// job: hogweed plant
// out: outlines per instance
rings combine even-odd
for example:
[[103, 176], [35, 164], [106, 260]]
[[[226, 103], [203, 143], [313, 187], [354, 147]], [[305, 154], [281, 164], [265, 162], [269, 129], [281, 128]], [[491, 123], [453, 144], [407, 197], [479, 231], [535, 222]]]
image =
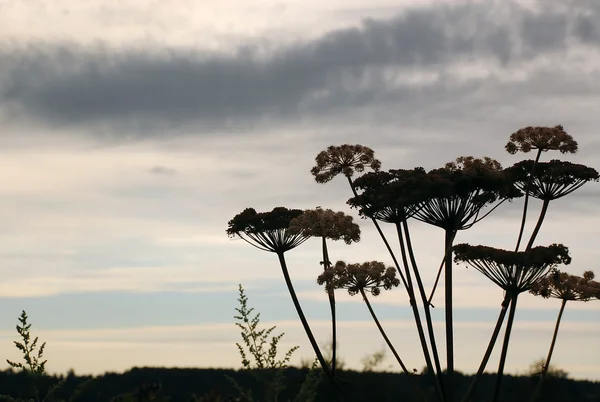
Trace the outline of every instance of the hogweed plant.
[[[254, 210], [246, 210], [230, 221], [228, 234], [238, 236], [260, 248], [278, 253], [290, 294], [323, 369], [332, 383], [337, 383], [329, 367], [320, 356], [316, 343], [302, 314], [283, 261], [283, 252], [292, 248], [284, 245], [291, 242], [295, 248], [311, 236], [322, 237], [324, 271], [319, 275], [318, 283], [324, 285], [332, 307], [332, 328], [335, 328], [334, 293], [337, 289], [346, 289], [352, 294], [360, 293], [381, 333], [406, 375], [410, 374], [375, 314], [366, 293], [377, 295], [382, 287], [388, 291], [398, 286], [408, 295], [408, 304], [413, 314], [427, 372], [435, 388], [434, 400], [445, 402], [458, 402], [457, 388], [454, 382], [453, 277], [454, 263], [473, 267], [504, 291], [504, 297], [500, 304], [500, 312], [478, 370], [461, 401], [469, 401], [486, 367], [508, 313], [495, 383], [489, 400], [498, 402], [519, 295], [530, 291], [545, 297], [559, 297], [563, 300], [547, 363], [551, 356], [562, 311], [567, 300], [588, 300], [597, 297], [597, 284], [588, 272], [580, 279], [556, 273], [572, 261], [567, 247], [559, 243], [536, 247], [535, 242], [548, 214], [549, 204], [572, 194], [587, 183], [600, 180], [597, 171], [591, 167], [554, 159], [542, 161], [542, 154], [557, 151], [562, 154], [575, 154], [579, 144], [560, 126], [550, 127], [524, 127], [511, 135], [504, 149], [510, 154], [536, 152], [535, 159], [518, 162], [504, 169], [499, 162], [489, 157], [462, 156], [438, 168], [427, 171], [421, 167], [383, 170], [372, 149], [362, 145], [330, 146], [318, 154], [311, 172], [317, 183], [327, 183], [340, 174], [346, 178], [352, 195], [347, 204], [358, 211], [359, 215], [373, 223], [393, 263], [389, 268], [383, 263], [347, 264], [340, 260], [334, 267], [330, 265], [325, 243], [335, 225], [335, 221], [319, 218], [324, 212], [277, 209], [295, 215], [284, 219], [256, 218]], [[524, 201], [515, 248], [511, 250], [480, 245], [455, 244], [458, 233], [468, 229], [499, 210], [506, 201], [513, 202], [523, 196]], [[409, 222], [417, 220], [444, 230], [443, 254], [439, 268], [425, 271], [421, 269], [411, 239]], [[431, 316], [432, 300], [442, 271], [444, 280], [444, 301], [446, 356], [444, 371], [437, 346], [436, 330]], [[530, 198], [540, 199], [542, 206], [533, 230], [523, 250], [519, 250], [525, 231]], [[393, 225], [399, 250], [394, 249], [381, 228], [381, 224]], [[321, 226], [312, 229], [306, 222], [320, 222]], [[425, 289], [426, 278], [433, 282], [431, 289]], [[423, 397], [416, 383], [414, 392]], [[559, 291], [566, 286], [571, 286], [570, 291]], [[289, 225], [294, 220], [305, 224]]]
[[310, 237], [299, 231], [289, 230], [290, 222], [303, 214], [302, 210], [278, 207], [269, 212], [258, 213], [252, 208], [248, 208], [229, 221], [227, 234], [232, 237], [238, 237], [255, 247], [261, 250], [275, 253], [278, 257], [284, 278], [295, 308], [315, 353], [330, 382], [334, 385], [334, 380], [329, 367], [322, 353], [303, 312], [291, 280], [284, 253], [297, 247]]
[[[485, 246], [473, 246], [466, 244], [459, 244], [454, 247], [455, 261], [467, 263], [484, 275], [498, 286], [503, 289], [510, 304], [510, 310], [504, 338], [493, 396], [493, 402], [497, 400], [507, 354], [511, 331], [515, 315], [518, 296], [522, 293], [530, 290], [550, 269], [554, 268], [559, 264], [570, 264], [571, 258], [566, 247], [562, 245], [554, 244], [548, 247], [535, 247], [522, 252], [503, 250]], [[485, 367], [498, 333], [500, 326], [497, 326], [492, 339], [472, 386], [471, 393]], [[503, 301], [500, 323], [504, 320], [505, 304]], [[470, 393], [468, 392], [464, 400], [468, 400]]]
[[[532, 171], [536, 167], [543, 152], [554, 151], [558, 151], [563, 154], [568, 153], [576, 153], [578, 150], [578, 143], [564, 129], [562, 125], [558, 125], [553, 127], [533, 126], [528, 126], [517, 131], [510, 136], [509, 141], [505, 146], [506, 151], [511, 154], [515, 154], [518, 152], [528, 153], [533, 150], [537, 151], [532, 166]], [[525, 196], [521, 223], [516, 246], [515, 251], [518, 251], [522, 238], [527, 218], [528, 204], [530, 194], [529, 190], [530, 180], [526, 180], [524, 189]]]
[[600, 300], [600, 283], [593, 280], [595, 274], [591, 271], [585, 271], [582, 277], [562, 272], [558, 270], [554, 270], [551, 274], [539, 281], [530, 289], [530, 293], [545, 298], [553, 298], [562, 300], [555, 326], [549, 350], [540, 374], [540, 379], [532, 397], [532, 401], [537, 400], [545, 377], [547, 376], [559, 329], [564, 310], [568, 301], [580, 301], [587, 302], [591, 300]]
[[[289, 229], [292, 233], [295, 232], [301, 233], [307, 237], [317, 237], [321, 239], [323, 260], [321, 262], [325, 272], [331, 269], [327, 244], [327, 238], [334, 241], [343, 240], [347, 245], [360, 240], [360, 227], [353, 222], [353, 218], [341, 212], [335, 212], [330, 209], [324, 210], [318, 206], [315, 210], [304, 210], [303, 214], [291, 221]], [[331, 374], [334, 378], [336, 373], [337, 336], [335, 296], [332, 288], [328, 292], [332, 321], [332, 344]]]
[[408, 369], [390, 340], [377, 317], [367, 296], [367, 292], [374, 296], [378, 296], [381, 292], [381, 288], [388, 290], [398, 286], [401, 282], [396, 277], [396, 272], [394, 268], [385, 266], [382, 262], [375, 261], [367, 262], [360, 264], [347, 264], [343, 261], [338, 261], [332, 269], [326, 271], [317, 278], [318, 285], [324, 285], [328, 293], [332, 292], [336, 289], [346, 289], [351, 296], [360, 294], [384, 340], [390, 349], [404, 373], [408, 376], [415, 391], [424, 398], [421, 390], [411, 377], [412, 373]]

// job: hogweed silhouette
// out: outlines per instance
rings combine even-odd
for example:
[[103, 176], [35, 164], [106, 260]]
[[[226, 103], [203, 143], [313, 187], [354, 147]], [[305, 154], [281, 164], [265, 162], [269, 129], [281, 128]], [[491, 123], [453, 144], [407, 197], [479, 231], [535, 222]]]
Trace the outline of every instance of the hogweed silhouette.
[[374, 261], [367, 262], [360, 264], [347, 264], [343, 261], [338, 261], [333, 268], [322, 273], [317, 279], [318, 285], [325, 285], [326, 291], [332, 291], [335, 289], [346, 289], [351, 296], [358, 294], [361, 295], [376, 325], [389, 348], [404, 372], [409, 377], [416, 392], [424, 398], [421, 390], [410, 376], [412, 374], [408, 369], [387, 335], [375, 313], [367, 296], [367, 292], [374, 296], [378, 296], [381, 292], [381, 289], [390, 290], [394, 287], [398, 286], [401, 282], [396, 277], [396, 270], [392, 267], [387, 267], [382, 262]]
[[291, 280], [284, 254], [308, 240], [309, 236], [298, 230], [290, 229], [290, 223], [304, 213], [300, 209], [288, 209], [284, 207], [277, 207], [269, 212], [258, 213], [252, 208], [247, 208], [229, 221], [227, 234], [232, 237], [238, 237], [255, 247], [261, 250], [275, 253], [278, 257], [284, 278], [291, 298], [300, 320], [321, 366], [332, 386], [337, 387], [330, 368], [324, 357], [311, 329], [300, 304]]
[[[518, 162], [504, 169], [499, 162], [489, 157], [462, 156], [438, 168], [427, 171], [422, 168], [383, 170], [372, 149], [361, 145], [331, 145], [317, 155], [311, 173], [317, 183], [327, 183], [339, 175], [345, 176], [353, 196], [347, 202], [363, 218], [372, 221], [394, 264], [389, 267], [382, 263], [347, 264], [340, 260], [334, 267], [330, 264], [325, 238], [334, 239], [334, 211], [319, 209], [295, 213], [294, 219], [280, 221], [280, 239], [295, 235], [298, 244], [310, 237], [322, 237], [323, 268], [317, 282], [325, 286], [332, 308], [332, 330], [335, 334], [334, 289], [346, 289], [352, 294], [360, 293], [390, 349], [395, 352], [394, 346], [383, 330], [367, 297], [402, 284], [414, 317], [427, 371], [435, 388], [435, 398], [442, 402], [456, 402], [456, 391], [453, 376], [454, 369], [453, 298], [453, 263], [470, 265], [504, 290], [505, 295], [500, 305], [500, 313], [479, 367], [462, 401], [469, 401], [488, 362], [507, 314], [508, 321], [504, 335], [492, 401], [498, 400], [519, 295], [548, 283], [558, 265], [567, 265], [572, 261], [566, 246], [558, 243], [543, 247], [534, 245], [547, 214], [549, 203], [570, 195], [589, 182], [599, 181], [599, 174], [591, 167], [554, 159], [547, 162], [541, 161], [542, 154], [557, 151], [563, 154], [575, 154], [579, 145], [561, 126], [547, 127], [524, 127], [511, 135], [504, 149], [510, 154], [536, 152], [535, 159]], [[504, 204], [520, 197], [524, 200], [515, 250], [454, 243], [458, 232], [471, 228]], [[431, 290], [426, 290], [411, 239], [408, 221], [412, 219], [444, 229], [444, 253]], [[444, 273], [444, 296], [446, 352], [446, 372], [442, 371], [431, 312], [433, 296], [443, 269]], [[258, 231], [251, 225], [236, 227], [235, 217], [227, 232], [251, 240], [250, 236], [260, 232], [260, 248], [276, 252], [282, 261], [285, 247], [276, 248], [265, 227]], [[542, 209], [524, 250], [519, 250], [524, 233], [531, 196], [542, 201]], [[393, 225], [398, 239], [399, 259], [381, 227], [380, 223]], [[597, 295], [595, 282], [587, 277], [587, 295]], [[407, 368], [394, 352], [405, 374]], [[321, 363], [325, 373], [331, 374], [326, 365]], [[544, 292], [557, 294], [548, 287]], [[384, 282], [393, 278], [394, 284]]]
[[532, 397], [533, 402], [539, 397], [544, 378], [548, 375], [550, 364], [563, 314], [568, 301], [581, 301], [586, 302], [592, 300], [600, 300], [600, 283], [593, 280], [595, 276], [592, 271], [585, 271], [583, 276], [570, 275], [555, 268], [552, 273], [536, 283], [530, 290], [530, 293], [545, 298], [554, 298], [562, 300], [555, 326], [549, 350], [540, 374], [540, 379]]
[[[322, 264], [325, 272], [332, 268], [327, 245], [327, 239], [335, 241], [342, 240], [348, 245], [360, 241], [360, 227], [353, 222], [353, 218], [341, 212], [335, 212], [330, 209], [323, 209], [318, 207], [313, 210], [306, 210], [299, 216], [290, 222], [289, 230], [292, 232], [300, 232], [307, 237], [316, 237], [321, 238], [323, 259]], [[337, 353], [337, 322], [336, 317], [335, 294], [333, 289], [328, 289], [328, 296], [330, 307], [332, 323], [332, 341], [331, 374], [334, 378], [336, 373]]]

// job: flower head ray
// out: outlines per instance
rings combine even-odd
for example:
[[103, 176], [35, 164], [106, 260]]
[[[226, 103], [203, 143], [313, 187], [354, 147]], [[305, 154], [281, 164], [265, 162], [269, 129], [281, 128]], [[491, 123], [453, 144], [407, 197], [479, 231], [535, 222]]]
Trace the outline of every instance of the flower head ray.
[[455, 255], [454, 261], [458, 263], [463, 262], [469, 264], [487, 277], [493, 282], [507, 292], [514, 295], [530, 290], [549, 270], [554, 268], [559, 264], [570, 264], [571, 260], [568, 252], [568, 248], [560, 244], [553, 244], [546, 247], [540, 246], [521, 252], [510, 251], [484, 246], [474, 246], [466, 244], [459, 244], [453, 247]]
[[513, 181], [516, 187], [523, 191], [529, 190], [530, 196], [543, 200], [554, 200], [566, 196], [579, 188], [589, 181], [599, 181], [599, 173], [594, 169], [583, 165], [557, 160], [552, 160], [548, 162], [536, 162], [532, 160], [524, 160], [505, 170]]
[[290, 250], [298, 246], [309, 238], [302, 233], [288, 230], [291, 221], [301, 215], [303, 211], [296, 209], [289, 209], [282, 207], [276, 207], [272, 211], [268, 212], [257, 213], [253, 208], [248, 208], [231, 219], [228, 224], [227, 234], [232, 237], [237, 236], [257, 248], [266, 251], [278, 253], [282, 253]]
[[522, 195], [506, 177], [499, 162], [487, 157], [481, 159], [470, 157], [461, 157], [454, 162], [450, 162], [442, 168], [430, 171], [420, 185], [423, 199], [415, 213], [415, 218], [422, 221], [447, 230], [460, 230], [467, 229], [477, 222], [481, 220], [480, 213], [483, 208], [492, 204], [499, 200], [511, 199]]

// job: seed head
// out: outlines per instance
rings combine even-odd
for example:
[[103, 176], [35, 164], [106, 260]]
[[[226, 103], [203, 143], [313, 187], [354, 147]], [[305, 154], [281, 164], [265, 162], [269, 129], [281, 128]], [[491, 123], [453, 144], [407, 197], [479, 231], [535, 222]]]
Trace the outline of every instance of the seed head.
[[272, 211], [268, 212], [257, 213], [255, 209], [251, 208], [247, 208], [229, 221], [228, 225], [227, 234], [231, 237], [237, 236], [254, 246], [262, 250], [279, 253], [283, 253], [296, 247], [308, 239], [303, 233], [292, 232], [288, 230], [290, 223], [293, 219], [301, 215], [304, 211], [297, 209], [288, 209], [284, 207], [276, 207]]
[[291, 233], [300, 233], [306, 237], [324, 237], [335, 241], [341, 239], [347, 244], [360, 241], [360, 227], [354, 223], [352, 217], [341, 212], [335, 212], [330, 209], [323, 209], [319, 207], [312, 210], [306, 210], [299, 216], [293, 219], [290, 223], [289, 229]]
[[561, 244], [553, 244], [547, 247], [539, 246], [520, 252], [510, 251], [484, 246], [474, 246], [466, 244], [460, 244], [453, 247], [455, 255], [454, 261], [458, 263], [465, 262], [479, 271], [508, 293], [515, 295], [531, 289], [550, 269], [554, 269], [559, 264], [570, 264], [571, 258], [568, 252], [568, 248]]
[[556, 150], [562, 153], [576, 153], [578, 149], [578, 145], [571, 135], [567, 134], [561, 125], [553, 127], [543, 127], [539, 126], [535, 127], [529, 126], [521, 129], [512, 134], [505, 148], [509, 154], [514, 154], [519, 151], [526, 153], [532, 150], [538, 150], [543, 151]]
[[537, 162], [530, 160], [524, 160], [505, 170], [507, 174], [519, 190], [524, 191], [528, 188], [531, 196], [543, 200], [555, 200], [571, 193], [590, 181], [599, 181], [599, 173], [594, 169], [583, 165], [557, 160], [552, 160], [548, 162]]
[[556, 270], [547, 275], [533, 286], [529, 293], [547, 298], [551, 297], [571, 301], [588, 301], [592, 299], [600, 299], [600, 283], [593, 281], [594, 275], [592, 271], [585, 271], [582, 277], [563, 272]]
[[424, 201], [421, 202], [415, 214], [415, 218], [422, 221], [447, 230], [461, 230], [469, 228], [481, 219], [480, 213], [483, 208], [503, 199], [511, 199], [522, 195], [511, 183], [502, 170], [500, 163], [490, 158], [477, 159], [469, 156], [459, 158], [454, 162], [450, 162], [441, 168], [430, 171], [424, 179], [419, 184], [421, 195]]
[[320, 285], [326, 284], [326, 291], [337, 289], [347, 289], [350, 295], [354, 295], [360, 292], [361, 290], [370, 292], [374, 296], [380, 295], [381, 288], [388, 290], [399, 285], [400, 281], [396, 276], [396, 272], [394, 268], [385, 266], [382, 262], [375, 261], [367, 262], [360, 264], [347, 264], [343, 261], [338, 261], [334, 267], [327, 269], [318, 277], [317, 282]]
[[361, 193], [347, 201], [352, 208], [358, 208], [361, 216], [373, 218], [390, 223], [399, 223], [409, 218], [415, 214], [423, 198], [422, 185], [427, 175], [424, 169], [419, 167], [411, 170], [397, 170], [369, 172], [354, 180], [353, 185]]
[[329, 146], [326, 150], [319, 153], [315, 159], [316, 164], [311, 170], [311, 174], [314, 176], [317, 183], [325, 183], [331, 180], [340, 173], [349, 178], [353, 176], [354, 172], [363, 172], [367, 166], [375, 171], [379, 170], [381, 165], [380, 161], [374, 158], [374, 151], [366, 146], [345, 144], [340, 146]]

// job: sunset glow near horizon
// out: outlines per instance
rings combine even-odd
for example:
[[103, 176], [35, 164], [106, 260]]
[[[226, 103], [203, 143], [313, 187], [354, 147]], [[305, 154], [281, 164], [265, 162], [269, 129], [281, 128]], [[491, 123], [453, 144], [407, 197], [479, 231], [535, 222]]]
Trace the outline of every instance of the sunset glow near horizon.
[[[390, 1], [317, 1], [229, 0], [216, 3], [182, 0], [165, 3], [134, 0], [87, 1], [62, 0], [55, 6], [22, 0], [0, 3], [0, 117], [2, 121], [0, 169], [3, 173], [0, 215], [0, 356], [18, 361], [16, 323], [21, 310], [27, 310], [34, 335], [45, 341], [49, 372], [103, 373], [144, 366], [179, 367], [242, 367], [235, 343], [242, 339], [233, 321], [240, 283], [265, 325], [276, 325], [284, 348], [300, 345], [292, 364], [313, 356], [289, 296], [276, 257], [226, 235], [227, 221], [248, 206], [263, 212], [277, 206], [306, 209], [321, 206], [351, 214], [362, 229], [362, 240], [354, 246], [331, 241], [330, 260], [392, 262], [370, 221], [362, 220], [345, 202], [352, 195], [345, 179], [317, 185], [309, 171], [318, 152], [330, 145], [362, 144], [372, 148], [385, 169], [436, 168], [462, 155], [489, 156], [508, 166], [532, 154], [509, 155], [503, 148], [510, 134], [525, 126], [562, 126], [580, 143], [577, 155], [543, 154], [544, 160], [563, 159], [598, 168], [600, 113], [600, 5], [581, 0], [557, 1]], [[502, 291], [477, 271], [462, 264], [455, 267], [455, 369], [475, 373], [488, 341], [502, 301]], [[565, 243], [574, 260], [565, 270], [578, 276], [588, 269], [600, 274], [598, 183], [589, 183], [571, 195], [552, 203], [536, 244]], [[600, 380], [600, 302], [568, 302], [552, 362], [575, 378]], [[524, 374], [530, 364], [546, 355], [561, 301], [524, 294], [520, 299], [505, 371]], [[286, 254], [299, 299], [321, 345], [330, 341], [329, 301], [316, 279], [322, 269], [319, 240], [312, 239]], [[360, 369], [362, 359], [385, 346], [362, 300], [339, 290], [339, 355], [349, 368]], [[407, 365], [420, 369], [425, 365], [404, 288], [373, 298], [373, 306]], [[459, 232], [457, 241], [512, 249], [518, 236], [522, 199], [503, 205], [471, 229]], [[427, 288], [431, 288], [443, 251], [443, 231], [411, 220], [415, 250]], [[436, 295], [433, 312], [440, 351], [444, 355], [443, 297]], [[532, 199], [526, 234], [530, 233], [542, 203]], [[487, 369], [496, 370], [500, 348], [497, 344]], [[399, 371], [390, 353], [381, 369]]]

